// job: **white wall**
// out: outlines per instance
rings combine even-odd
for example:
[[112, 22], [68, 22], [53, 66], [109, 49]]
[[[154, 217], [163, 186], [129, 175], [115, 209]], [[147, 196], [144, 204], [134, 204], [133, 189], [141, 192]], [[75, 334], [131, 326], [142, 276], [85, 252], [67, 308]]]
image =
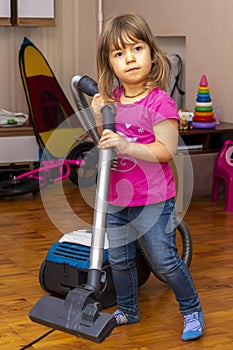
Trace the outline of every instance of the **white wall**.
[[[227, 0], [116, 0], [103, 0], [103, 7], [105, 18], [118, 13], [133, 12], [139, 13], [147, 19], [155, 35], [160, 36], [186, 36], [186, 107], [191, 109], [194, 107], [197, 88], [202, 74], [206, 74], [214, 106], [219, 105], [221, 109], [221, 120], [233, 122], [232, 104], [233, 60], [233, 0]], [[74, 74], [87, 74], [95, 78], [96, 72], [95, 56], [96, 52], [96, 43], [98, 38], [97, 15], [97, 0], [55, 0], [56, 27], [52, 28], [0, 27], [0, 107], [14, 111], [27, 112], [27, 107], [18, 67], [18, 52], [22, 41], [25, 34], [40, 49], [48, 60], [59, 81], [72, 102], [70, 90], [70, 80]]]
[[221, 1], [217, 0], [150, 0], [104, 0], [104, 13], [106, 18], [113, 15], [128, 12], [140, 13], [149, 23], [153, 31], [156, 36], [186, 36], [186, 107], [191, 109], [195, 106], [195, 101], [198, 85], [202, 74], [206, 74], [209, 83], [210, 91], [214, 106], [220, 106], [221, 110], [221, 119], [229, 122], [233, 122], [232, 104], [233, 91], [232, 93], [233, 79], [233, 0], [225, 0]]

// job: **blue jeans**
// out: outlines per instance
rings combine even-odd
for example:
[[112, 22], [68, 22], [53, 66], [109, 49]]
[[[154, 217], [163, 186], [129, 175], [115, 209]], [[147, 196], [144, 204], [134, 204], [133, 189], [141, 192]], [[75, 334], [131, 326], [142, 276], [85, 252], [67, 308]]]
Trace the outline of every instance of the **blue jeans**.
[[201, 305], [188, 268], [181, 258], [178, 255], [176, 245], [176, 232], [177, 220], [174, 199], [170, 199], [164, 202], [140, 207], [120, 207], [109, 205], [107, 219], [107, 231], [109, 243], [109, 261], [112, 269], [112, 273], [117, 295], [117, 302], [120, 310], [130, 315], [135, 316], [139, 314], [138, 295], [138, 282], [137, 269], [135, 263], [135, 258], [137, 250], [136, 244], [138, 237], [142, 238], [151, 262], [153, 271], [163, 276], [173, 291], [177, 301], [178, 301], [180, 310], [184, 315], [201, 310]]

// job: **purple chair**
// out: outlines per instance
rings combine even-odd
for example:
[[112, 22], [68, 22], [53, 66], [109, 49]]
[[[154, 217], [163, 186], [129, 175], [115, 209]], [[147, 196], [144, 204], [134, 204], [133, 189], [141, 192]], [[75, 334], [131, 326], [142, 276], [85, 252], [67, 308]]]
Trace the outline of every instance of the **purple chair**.
[[222, 147], [217, 156], [215, 162], [213, 178], [212, 191], [211, 200], [216, 201], [218, 197], [219, 186], [222, 179], [225, 183], [226, 194], [225, 207], [224, 211], [229, 212], [233, 212], [233, 140], [225, 140]]

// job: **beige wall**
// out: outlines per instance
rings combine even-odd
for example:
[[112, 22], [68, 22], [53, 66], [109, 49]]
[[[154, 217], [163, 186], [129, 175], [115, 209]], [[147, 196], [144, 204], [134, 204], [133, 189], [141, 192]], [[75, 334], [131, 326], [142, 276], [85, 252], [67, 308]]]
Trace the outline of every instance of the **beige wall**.
[[194, 107], [198, 84], [202, 74], [206, 74], [209, 84], [211, 94], [214, 106], [221, 106], [221, 119], [229, 122], [233, 122], [232, 104], [233, 98], [233, 0], [159, 0], [104, 0], [104, 13], [105, 17], [126, 12], [132, 12], [139, 13], [147, 19], [155, 35], [162, 36], [186, 36], [186, 101], [187, 107], [191, 109]]
[[56, 26], [52, 28], [40, 27], [0, 27], [0, 109], [6, 109], [12, 111], [28, 112], [28, 110], [19, 70], [18, 59], [19, 50], [24, 37], [27, 36], [42, 52], [48, 61], [58, 80], [68, 97], [71, 103], [74, 105], [70, 90], [70, 82], [74, 74], [88, 74], [95, 77], [95, 59], [94, 55], [97, 36], [96, 10], [97, 6], [95, 0], [55, 0], [55, 8]]
[[[199, 81], [202, 74], [206, 74], [208, 78], [213, 104], [221, 106], [221, 120], [233, 122], [232, 106], [233, 94], [232, 90], [233, 74], [233, 1], [228, 0], [118, 0], [103, 0], [104, 17], [127, 12], [137, 12], [144, 16], [150, 24], [155, 35], [162, 36], [186, 36], [186, 99], [187, 107], [193, 109], [195, 102], [195, 97]], [[70, 80], [74, 74], [87, 74], [95, 78], [96, 74], [95, 63], [96, 42], [98, 38], [97, 27], [97, 0], [55, 0], [56, 18], [56, 27], [50, 28], [0, 27], [0, 107], [14, 111], [27, 111], [27, 107], [18, 67], [18, 52], [24, 36], [28, 36], [44, 54], [48, 60], [59, 81], [72, 102], [70, 90]]]

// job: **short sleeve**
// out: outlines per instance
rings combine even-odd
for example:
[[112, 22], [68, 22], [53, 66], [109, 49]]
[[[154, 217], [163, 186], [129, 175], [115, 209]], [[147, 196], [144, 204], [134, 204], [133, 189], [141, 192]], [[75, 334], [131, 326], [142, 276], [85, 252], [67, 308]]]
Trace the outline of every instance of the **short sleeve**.
[[155, 125], [164, 120], [169, 119], [176, 119], [179, 121], [180, 119], [176, 105], [174, 100], [168, 95], [164, 92], [162, 93], [161, 93], [154, 106], [152, 116], [152, 124]]

